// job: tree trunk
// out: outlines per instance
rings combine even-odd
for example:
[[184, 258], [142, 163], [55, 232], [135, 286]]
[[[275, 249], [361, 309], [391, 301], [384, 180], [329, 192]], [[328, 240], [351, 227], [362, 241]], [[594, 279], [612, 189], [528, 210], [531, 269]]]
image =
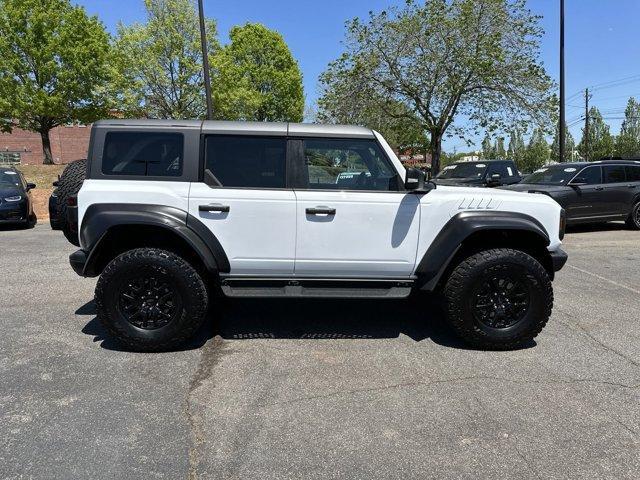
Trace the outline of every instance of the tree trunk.
[[40, 131], [42, 142], [43, 152], [44, 156], [43, 163], [45, 165], [54, 165], [51, 149], [51, 145], [49, 135], [49, 129]]
[[442, 136], [441, 132], [431, 132], [430, 148], [431, 154], [431, 176], [434, 177], [439, 173], [440, 169], [440, 162], [442, 147]]

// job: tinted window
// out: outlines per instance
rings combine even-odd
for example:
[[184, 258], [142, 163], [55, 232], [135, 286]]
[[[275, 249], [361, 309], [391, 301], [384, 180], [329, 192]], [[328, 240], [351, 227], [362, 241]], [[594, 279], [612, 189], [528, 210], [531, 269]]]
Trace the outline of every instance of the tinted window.
[[20, 186], [20, 179], [19, 175], [15, 172], [10, 170], [5, 170], [7, 171], [0, 170], [0, 183], [9, 184]]
[[625, 168], [627, 179], [627, 181], [635, 182], [636, 181], [640, 181], [640, 166], [627, 166]]
[[110, 132], [106, 134], [102, 160], [102, 173], [110, 175], [159, 176], [176, 177], [182, 175], [183, 163], [183, 134], [155, 132]]
[[490, 164], [488, 170], [487, 174], [487, 178], [490, 179], [492, 175], [497, 174], [499, 174], [501, 178], [507, 178], [509, 175], [505, 164], [497, 163], [499, 164]]
[[380, 190], [385, 191], [398, 189], [397, 172], [390, 165], [377, 143], [373, 140], [345, 139], [309, 139], [304, 141], [304, 154], [308, 176], [308, 188], [315, 189], [362, 190]]
[[478, 178], [482, 178], [482, 177], [487, 169], [487, 163], [478, 162], [465, 162], [463, 163], [456, 163], [447, 166], [435, 177], [439, 179]]
[[281, 188], [286, 186], [285, 173], [286, 139], [282, 138], [239, 136], [209, 136], [206, 140], [206, 167], [220, 182], [225, 187]]
[[598, 184], [602, 183], [602, 176], [600, 167], [588, 167], [581, 171], [577, 176], [588, 185]]
[[604, 169], [605, 183], [609, 183], [624, 182], [626, 177], [625, 176], [625, 167], [621, 165], [617, 165], [613, 166], [605, 166]]

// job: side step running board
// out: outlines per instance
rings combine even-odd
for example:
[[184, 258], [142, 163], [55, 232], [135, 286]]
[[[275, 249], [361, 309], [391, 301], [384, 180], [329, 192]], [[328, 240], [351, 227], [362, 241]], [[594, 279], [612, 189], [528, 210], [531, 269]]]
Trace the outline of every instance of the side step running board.
[[303, 298], [405, 298], [410, 294], [414, 284], [414, 279], [388, 280], [350, 279], [300, 279], [227, 277], [220, 280], [223, 293], [229, 297], [243, 297], [266, 298], [272, 297]]

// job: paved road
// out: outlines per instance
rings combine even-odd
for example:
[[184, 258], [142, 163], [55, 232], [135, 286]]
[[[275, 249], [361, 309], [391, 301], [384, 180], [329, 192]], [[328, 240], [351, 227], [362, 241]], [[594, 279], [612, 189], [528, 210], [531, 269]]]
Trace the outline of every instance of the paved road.
[[571, 260], [555, 281], [557, 305], [549, 325], [532, 347], [513, 352], [480, 352], [466, 349], [443, 329], [432, 306], [423, 300], [400, 302], [348, 301], [282, 301], [226, 302], [219, 306], [220, 316], [184, 351], [161, 354], [137, 354], [120, 351], [97, 323], [91, 301], [95, 280], [77, 278], [67, 265], [67, 255], [73, 251], [60, 234], [40, 225], [31, 231], [0, 231], [0, 459], [0, 478], [216, 478], [316, 478], [390, 479], [425, 478], [640, 478], [640, 234], [615, 227], [576, 230], [565, 239]]

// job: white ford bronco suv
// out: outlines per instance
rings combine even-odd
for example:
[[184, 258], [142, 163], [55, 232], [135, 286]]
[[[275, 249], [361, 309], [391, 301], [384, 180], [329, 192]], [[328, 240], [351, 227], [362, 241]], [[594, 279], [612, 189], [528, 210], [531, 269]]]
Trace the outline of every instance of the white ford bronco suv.
[[95, 296], [98, 316], [110, 334], [131, 349], [153, 351], [173, 348], [186, 341], [200, 326], [220, 293], [232, 297], [403, 298], [415, 291], [436, 292], [443, 300], [445, 316], [456, 333], [474, 347], [508, 350], [530, 341], [543, 329], [551, 313], [553, 300], [551, 281], [568, 257], [560, 248], [564, 227], [564, 211], [547, 195], [485, 189], [442, 186], [426, 182], [422, 171], [404, 168], [385, 140], [376, 132], [362, 127], [306, 124], [159, 120], [108, 120], [93, 124], [85, 178], [77, 197], [77, 205], [67, 208], [72, 224], [77, 225], [80, 249], [69, 257], [73, 269], [82, 276], [99, 276]]

